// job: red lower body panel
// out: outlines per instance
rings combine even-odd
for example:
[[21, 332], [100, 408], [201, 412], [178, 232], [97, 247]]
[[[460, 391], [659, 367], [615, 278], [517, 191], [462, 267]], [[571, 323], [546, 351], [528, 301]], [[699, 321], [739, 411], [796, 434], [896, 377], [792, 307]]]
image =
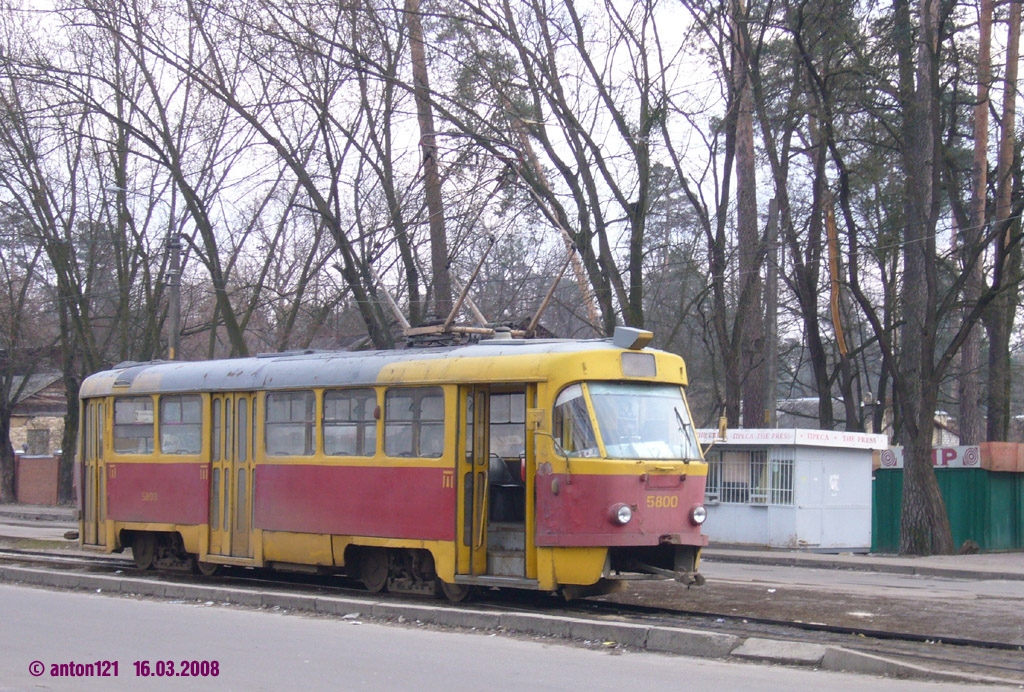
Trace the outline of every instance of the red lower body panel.
[[[536, 545], [542, 546], [641, 546], [668, 543], [701, 546], [706, 545], [707, 539], [690, 520], [690, 510], [703, 502], [706, 480], [704, 476], [669, 476], [552, 474], [536, 477], [536, 502], [537, 512]], [[612, 519], [614, 508], [626, 504], [632, 511], [632, 518], [626, 525], [617, 525]]]
[[190, 524], [204, 524], [208, 521], [209, 509], [209, 465], [200, 463], [117, 463], [107, 463], [107, 517], [117, 521]]
[[428, 540], [455, 540], [455, 495], [452, 472], [439, 468], [395, 468], [281, 464], [256, 466], [255, 476], [254, 527], [268, 530]]

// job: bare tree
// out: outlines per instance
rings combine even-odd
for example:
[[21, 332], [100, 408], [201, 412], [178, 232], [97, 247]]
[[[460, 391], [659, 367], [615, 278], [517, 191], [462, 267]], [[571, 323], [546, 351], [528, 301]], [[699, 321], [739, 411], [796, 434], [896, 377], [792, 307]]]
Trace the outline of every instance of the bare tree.
[[1020, 217], [1013, 214], [1014, 159], [1020, 157], [1016, 131], [1016, 105], [1019, 95], [1017, 75], [1020, 55], [1021, 3], [1011, 1], [1008, 5], [1009, 12], [1003, 100], [1000, 122], [1000, 133], [995, 175], [995, 198], [992, 216], [996, 239], [996, 274], [1008, 278], [1007, 284], [986, 313], [984, 319], [989, 342], [988, 373], [988, 418], [987, 431], [989, 440], [1008, 440], [1010, 428], [1010, 345], [1012, 329], [1019, 302], [1017, 283], [1022, 266], [1021, 249], [1013, 237], [1020, 232]]
[[0, 426], [0, 497], [9, 502], [15, 500], [15, 458], [10, 436], [13, 410], [25, 390], [32, 376], [49, 357], [51, 349], [57, 340], [55, 324], [45, 316], [53, 310], [48, 309], [41, 273], [44, 255], [42, 246], [33, 242], [32, 233], [25, 234], [26, 227], [17, 216], [0, 219]]
[[431, 102], [429, 97], [430, 87], [419, 0], [405, 0], [405, 20], [409, 35], [409, 43], [412, 65], [413, 85], [420, 131], [420, 142], [425, 194], [429, 218], [431, 255], [431, 265], [433, 280], [434, 305], [439, 317], [446, 317], [452, 308], [452, 292], [449, 274], [449, 260], [445, 227], [445, 215], [438, 164], [438, 157], [435, 128]]
[[[989, 96], [991, 76], [991, 41], [993, 0], [981, 0], [978, 26], [979, 34], [977, 66], [977, 101], [973, 113], [973, 126], [974, 146], [972, 162], [972, 195], [966, 227], [962, 229], [964, 251], [961, 262], [963, 270], [969, 277], [965, 285], [965, 313], [979, 299], [984, 285], [983, 269], [977, 249], [981, 244], [985, 226], [988, 164], [989, 110]], [[961, 353], [958, 397], [960, 404], [960, 436], [962, 444], [975, 444], [982, 441], [981, 376], [981, 329], [972, 324]]]
[[[759, 427], [764, 425], [766, 394], [764, 356], [762, 290], [760, 274], [765, 253], [759, 228], [757, 201], [756, 156], [754, 148], [754, 97], [750, 72], [755, 69], [757, 60], [747, 27], [750, 16], [744, 0], [731, 0], [729, 15], [731, 40], [730, 65], [732, 104], [727, 122], [735, 142], [737, 206], [736, 224], [739, 253], [739, 271], [745, 287], [743, 300], [737, 306], [738, 317], [733, 337], [737, 343], [741, 361], [738, 368], [732, 368], [730, 372], [742, 373], [742, 383], [734, 390], [742, 394], [742, 422], [745, 427]], [[737, 402], [730, 406], [727, 400], [727, 417]], [[735, 422], [738, 418], [732, 413], [731, 420]]]

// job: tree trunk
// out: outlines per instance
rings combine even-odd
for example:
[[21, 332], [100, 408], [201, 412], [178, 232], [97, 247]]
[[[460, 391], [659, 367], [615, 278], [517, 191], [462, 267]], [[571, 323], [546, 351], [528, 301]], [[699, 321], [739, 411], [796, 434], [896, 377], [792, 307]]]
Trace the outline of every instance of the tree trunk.
[[[984, 281], [981, 254], [986, 215], [987, 159], [989, 96], [991, 73], [990, 55], [993, 0], [980, 0], [977, 103], [974, 109], [973, 125], [974, 143], [972, 174], [972, 196], [968, 227], [962, 230], [962, 268], [968, 274], [965, 286], [965, 312], [969, 312], [981, 296]], [[975, 323], [970, 329], [961, 351], [958, 396], [960, 407], [959, 431], [961, 444], [974, 445], [982, 441], [981, 372], [981, 327]]]
[[436, 132], [429, 97], [430, 90], [422, 28], [419, 12], [420, 0], [406, 0], [405, 5], [406, 20], [408, 25], [415, 98], [420, 132], [420, 142], [423, 158], [424, 184], [429, 221], [435, 309], [439, 318], [446, 319], [452, 308], [452, 293], [448, 263], [448, 255], [443, 204], [437, 158]]
[[[1002, 265], [996, 269], [1004, 278], [1004, 284], [1014, 283], [1011, 277], [1019, 267], [1019, 246], [1010, 247], [1012, 192], [1012, 171], [1014, 154], [1017, 81], [1021, 19], [1021, 2], [1012, 2], [1010, 8], [1005, 77], [1006, 85], [1001, 123], [1001, 132], [996, 174], [996, 195], [994, 223], [998, 233], [997, 261]], [[1010, 340], [1018, 299], [1017, 289], [1004, 290], [994, 302], [985, 319], [989, 335], [988, 439], [994, 441], [1007, 441], [1010, 430]]]
[[900, 554], [916, 555], [951, 554], [954, 549], [948, 516], [931, 461], [934, 400], [928, 409], [917, 418], [916, 434], [906, 439], [904, 446], [904, 460], [901, 521], [900, 526]]
[[738, 315], [736, 322], [741, 360], [742, 418], [744, 427], [756, 428], [764, 426], [766, 401], [762, 294], [760, 272], [761, 268], [757, 202], [756, 158], [753, 133], [753, 97], [748, 66], [751, 60], [750, 47], [743, 29], [746, 13], [743, 0], [732, 0], [733, 50], [733, 89], [737, 100], [736, 115], [737, 227], [739, 247], [739, 281], [744, 299], [737, 305]]
[[80, 379], [75, 368], [73, 354], [65, 354], [63, 366], [63, 379], [67, 400], [67, 409], [64, 419], [64, 429], [62, 441], [62, 453], [58, 473], [58, 502], [63, 505], [74, 504], [77, 499], [74, 494], [74, 467], [77, 457], [77, 443], [79, 424], [79, 403]]
[[10, 441], [10, 410], [5, 406], [0, 413], [0, 502], [9, 503], [15, 501], [15, 462], [14, 451]]
[[833, 429], [835, 425], [831, 384], [828, 369], [828, 357], [822, 337], [818, 307], [818, 284], [825, 213], [825, 200], [828, 195], [826, 165], [826, 146], [816, 119], [812, 117], [810, 124], [811, 137], [814, 144], [814, 161], [813, 202], [806, 240], [803, 244], [790, 224], [789, 243], [794, 262], [794, 281], [804, 327], [804, 332], [809, 353], [818, 399], [818, 419], [821, 429]]
[[917, 555], [948, 554], [953, 550], [950, 526], [931, 463], [932, 436], [939, 383], [935, 370], [936, 306], [937, 285], [934, 231], [938, 215], [937, 184], [938, 167], [937, 58], [937, 24], [938, 0], [922, 0], [916, 70], [914, 62], [907, 0], [897, 0], [895, 29], [900, 68], [900, 95], [904, 121], [901, 129], [906, 201], [905, 205], [903, 298], [904, 322], [901, 331], [900, 380], [896, 390], [904, 423], [904, 481], [902, 499], [900, 553]]

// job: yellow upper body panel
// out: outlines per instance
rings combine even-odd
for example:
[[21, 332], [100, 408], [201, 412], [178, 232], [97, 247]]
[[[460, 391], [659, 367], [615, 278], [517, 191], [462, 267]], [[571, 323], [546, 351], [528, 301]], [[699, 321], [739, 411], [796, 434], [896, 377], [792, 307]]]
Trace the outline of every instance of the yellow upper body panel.
[[[497, 340], [453, 347], [357, 352], [307, 352], [211, 361], [128, 363], [86, 378], [81, 387], [82, 398], [112, 395], [187, 392], [280, 390], [308, 388], [363, 386], [400, 383], [405, 385], [459, 383], [544, 382], [557, 389], [573, 381], [630, 379], [687, 385], [684, 361], [677, 355], [649, 349], [638, 351], [619, 348], [605, 340], [583, 341], [544, 340]], [[623, 357], [652, 359], [655, 365], [648, 375], [624, 375]]]

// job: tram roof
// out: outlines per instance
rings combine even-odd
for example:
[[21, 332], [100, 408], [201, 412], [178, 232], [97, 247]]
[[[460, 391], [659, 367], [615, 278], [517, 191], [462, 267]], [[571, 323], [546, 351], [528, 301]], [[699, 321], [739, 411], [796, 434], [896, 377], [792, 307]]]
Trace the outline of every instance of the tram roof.
[[471, 379], [477, 381], [539, 381], [546, 378], [539, 359], [520, 358], [524, 356], [563, 355], [600, 351], [623, 351], [609, 340], [512, 340], [486, 341], [469, 345], [378, 351], [309, 351], [276, 353], [243, 358], [202, 361], [156, 361], [144, 363], [125, 363], [86, 378], [80, 390], [82, 398], [115, 394], [139, 394], [199, 391], [240, 391], [305, 388], [327, 386], [370, 386], [393, 380], [382, 375], [386, 369], [401, 368], [419, 363], [427, 367], [430, 375], [421, 380], [443, 382], [453, 378], [444, 376], [447, 366], [464, 359], [515, 358], [499, 367], [488, 367]]

